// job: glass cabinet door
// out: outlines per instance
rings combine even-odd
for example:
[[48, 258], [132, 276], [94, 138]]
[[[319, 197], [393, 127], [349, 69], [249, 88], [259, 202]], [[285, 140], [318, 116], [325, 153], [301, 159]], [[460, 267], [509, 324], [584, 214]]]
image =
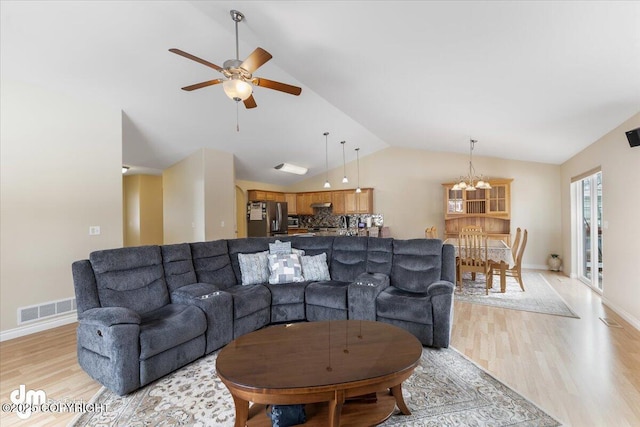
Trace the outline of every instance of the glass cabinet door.
[[460, 213], [464, 213], [463, 190], [453, 190], [449, 188], [448, 191], [447, 209], [447, 213], [453, 214]]

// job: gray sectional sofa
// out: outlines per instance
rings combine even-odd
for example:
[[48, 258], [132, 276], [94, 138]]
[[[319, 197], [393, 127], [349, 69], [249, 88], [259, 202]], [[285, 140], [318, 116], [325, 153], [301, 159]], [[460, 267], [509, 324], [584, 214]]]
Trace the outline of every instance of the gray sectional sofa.
[[[121, 395], [131, 392], [225, 345], [237, 337], [273, 323], [346, 319], [356, 319], [387, 322], [411, 332], [426, 346], [448, 347], [452, 320], [455, 262], [454, 248], [436, 239], [401, 240], [388, 238], [282, 236], [281, 240], [299, 255], [293, 257], [269, 255], [274, 249], [275, 238], [251, 238], [102, 250], [91, 253], [89, 259], [74, 262], [72, 267], [78, 312], [77, 346], [79, 364], [88, 374], [108, 388]], [[278, 275], [275, 267], [268, 281], [262, 276], [265, 260], [295, 275]]]

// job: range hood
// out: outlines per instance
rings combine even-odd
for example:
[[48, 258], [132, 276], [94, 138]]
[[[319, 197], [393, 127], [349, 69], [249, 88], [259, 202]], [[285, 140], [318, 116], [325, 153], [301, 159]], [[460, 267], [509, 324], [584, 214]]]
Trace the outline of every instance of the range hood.
[[324, 202], [326, 203], [313, 203], [309, 206], [312, 208], [328, 208], [332, 207], [332, 203], [328, 202]]

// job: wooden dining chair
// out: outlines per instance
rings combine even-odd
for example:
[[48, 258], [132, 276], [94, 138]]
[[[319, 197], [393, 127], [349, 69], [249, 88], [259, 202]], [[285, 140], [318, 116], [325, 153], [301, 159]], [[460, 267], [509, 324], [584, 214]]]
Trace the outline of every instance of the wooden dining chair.
[[517, 256], [517, 251], [521, 236], [521, 228], [517, 227], [516, 234], [511, 248], [512, 254], [513, 259], [515, 260]]
[[460, 231], [458, 239], [458, 256], [457, 260], [458, 286], [461, 291], [462, 287], [462, 277], [465, 272], [471, 272], [473, 280], [475, 279], [476, 273], [480, 273], [484, 274], [485, 280], [485, 287], [488, 295], [488, 276], [490, 267], [487, 256], [487, 235], [479, 231]]
[[[528, 236], [528, 232], [525, 228], [522, 234], [522, 240], [518, 249], [517, 254], [514, 259], [515, 260], [515, 264], [512, 268], [505, 270], [505, 275], [508, 276], [515, 277], [517, 280], [523, 292], [525, 290], [522, 278], [522, 260], [524, 252], [526, 247]], [[499, 266], [491, 265], [489, 274], [492, 275], [500, 274]]]
[[438, 238], [437, 229], [435, 226], [433, 226], [425, 229], [425, 238], [433, 239], [437, 239]]

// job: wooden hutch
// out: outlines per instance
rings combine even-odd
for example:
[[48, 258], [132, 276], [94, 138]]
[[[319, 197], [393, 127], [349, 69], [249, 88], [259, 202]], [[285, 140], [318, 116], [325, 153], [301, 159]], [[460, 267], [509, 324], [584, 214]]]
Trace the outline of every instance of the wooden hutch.
[[480, 226], [490, 238], [503, 240], [510, 246], [510, 222], [511, 218], [510, 205], [510, 186], [513, 179], [492, 179], [488, 181], [492, 189], [476, 189], [475, 191], [453, 190], [454, 183], [444, 183], [444, 203], [445, 223], [444, 238], [456, 238], [462, 227], [472, 225]]

